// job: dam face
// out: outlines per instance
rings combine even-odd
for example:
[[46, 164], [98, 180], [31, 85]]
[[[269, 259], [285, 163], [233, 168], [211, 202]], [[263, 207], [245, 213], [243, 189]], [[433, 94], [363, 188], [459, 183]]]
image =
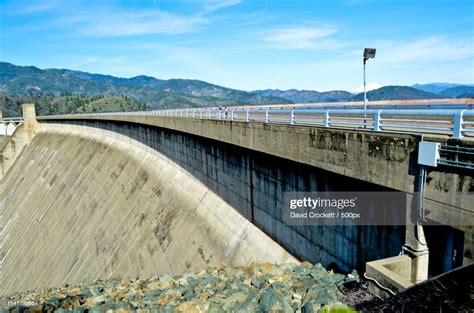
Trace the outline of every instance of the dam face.
[[207, 266], [223, 262], [233, 265], [247, 265], [252, 261], [278, 263], [297, 262], [297, 260], [202, 183], [161, 153], [129, 137], [102, 129], [71, 125], [43, 124], [31, 142], [24, 148], [0, 182], [1, 265], [0, 274], [0, 294], [10, 294], [16, 291], [110, 277], [147, 277], [163, 274], [175, 274], [203, 269]]
[[293, 226], [283, 223], [282, 212], [284, 210], [283, 193], [294, 191], [391, 191], [390, 189], [285, 159], [221, 142], [172, 130], [139, 124], [114, 121], [79, 121], [60, 121], [66, 125], [79, 125], [108, 130], [134, 139], [161, 153], [184, 169], [208, 187], [242, 215], [262, 230], [297, 258], [315, 263], [320, 262], [325, 266], [334, 267], [342, 271], [348, 272], [355, 268], [362, 272], [367, 261], [398, 255], [405, 238], [405, 226], [327, 226], [303, 225]]

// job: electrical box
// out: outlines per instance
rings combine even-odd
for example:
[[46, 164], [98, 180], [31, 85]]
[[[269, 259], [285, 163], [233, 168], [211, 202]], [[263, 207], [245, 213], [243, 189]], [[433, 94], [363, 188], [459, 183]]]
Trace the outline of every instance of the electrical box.
[[423, 142], [423, 141], [419, 143], [418, 160], [418, 164], [434, 167], [436, 167], [439, 159], [440, 159], [440, 143], [430, 142]]

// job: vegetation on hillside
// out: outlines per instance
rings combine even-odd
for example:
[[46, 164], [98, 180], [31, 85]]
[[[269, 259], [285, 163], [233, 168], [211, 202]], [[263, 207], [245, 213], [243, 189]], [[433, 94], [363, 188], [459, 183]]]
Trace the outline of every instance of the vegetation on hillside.
[[[441, 98], [441, 96], [428, 92], [414, 88], [406, 86], [387, 86], [377, 89], [367, 92], [367, 97], [369, 101], [386, 100], [404, 100], [427, 99], [432, 99]], [[361, 93], [352, 98], [351, 101], [363, 101], [365, 96]]]
[[[256, 105], [294, 103], [306, 103], [348, 101], [363, 101], [363, 94], [354, 95], [346, 91], [339, 90], [324, 92], [291, 89], [287, 90], [269, 89], [250, 92], [232, 89], [197, 80], [181, 79], [163, 80], [148, 76], [138, 76], [130, 78], [121, 78], [108, 75], [95, 74], [65, 69], [40, 69], [33, 66], [18, 66], [0, 61], [0, 106], [4, 108], [4, 116], [20, 115], [20, 103], [33, 102], [38, 105], [38, 113], [42, 115], [76, 113], [145, 110], [217, 106]], [[434, 83], [422, 85], [414, 85], [415, 88], [404, 86], [388, 86], [369, 91], [367, 96], [370, 101], [381, 100], [400, 100], [474, 97], [474, 87], [445, 83]], [[436, 90], [435, 94], [424, 90]]]
[[457, 98], [472, 97], [474, 94], [474, 86], [456, 86], [458, 87], [454, 87], [446, 89], [440, 92], [439, 95], [449, 98]]
[[265, 90], [259, 90], [255, 91], [255, 92], [268, 97], [276, 97], [283, 98], [296, 103], [308, 103], [325, 102], [329, 102], [346, 101], [350, 99], [355, 95], [346, 91], [338, 90], [331, 91], [325, 92], [320, 92], [312, 90], [300, 90], [292, 89], [288, 90], [268, 89]]
[[191, 107], [212, 106], [224, 106], [248, 104], [258, 105], [263, 104], [275, 104], [288, 103], [288, 100], [275, 97], [266, 97], [255, 93], [231, 89], [196, 80], [173, 79], [169, 80], [161, 80], [146, 76], [139, 76], [128, 79], [115, 77], [107, 75], [93, 74], [62, 69], [50, 69], [42, 70], [35, 67], [18, 66], [0, 61], [0, 91], [10, 95], [21, 95], [44, 94], [58, 96], [66, 93], [85, 97], [106, 96], [125, 96], [140, 103], [146, 104], [147, 109], [157, 109]]
[[122, 111], [130, 111], [145, 110], [147, 106], [125, 96], [102, 96], [86, 97], [78, 95], [63, 94], [56, 96], [46, 93], [30, 93], [22, 95], [11, 95], [4, 93], [0, 93], [0, 107], [3, 111], [5, 117], [21, 116], [21, 104], [26, 103], [35, 103], [38, 115], [70, 114], [79, 113], [113, 112]]

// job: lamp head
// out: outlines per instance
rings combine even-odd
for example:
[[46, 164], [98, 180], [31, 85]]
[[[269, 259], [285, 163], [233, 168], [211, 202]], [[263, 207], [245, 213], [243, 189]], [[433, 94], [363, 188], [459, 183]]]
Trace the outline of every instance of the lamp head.
[[365, 59], [374, 58], [376, 53], [376, 49], [374, 48], [365, 48], [364, 51], [363, 56]]

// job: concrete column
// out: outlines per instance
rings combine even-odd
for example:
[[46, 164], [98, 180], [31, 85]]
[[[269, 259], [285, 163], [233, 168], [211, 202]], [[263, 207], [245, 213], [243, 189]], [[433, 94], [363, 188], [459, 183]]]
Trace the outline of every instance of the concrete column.
[[411, 266], [411, 279], [413, 283], [417, 284], [428, 279], [428, 273], [429, 253], [428, 246], [426, 242], [422, 225], [417, 223], [417, 224], [407, 225], [406, 237], [405, 244], [403, 248], [405, 254], [411, 257], [412, 261]]
[[4, 120], [3, 119], [3, 113], [1, 108], [0, 110], [0, 121]]
[[35, 106], [32, 102], [27, 104], [22, 104], [22, 108], [24, 121], [25, 133], [28, 139], [32, 139], [35, 135], [37, 131], [39, 124], [36, 119], [36, 115]]

